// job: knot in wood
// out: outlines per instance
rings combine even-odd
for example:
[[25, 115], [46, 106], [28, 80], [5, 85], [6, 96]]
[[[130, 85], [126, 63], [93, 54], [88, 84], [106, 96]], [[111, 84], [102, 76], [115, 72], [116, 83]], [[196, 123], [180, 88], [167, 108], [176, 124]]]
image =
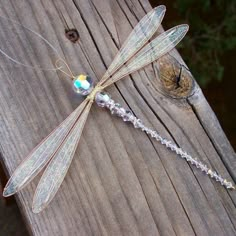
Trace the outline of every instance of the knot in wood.
[[181, 64], [173, 57], [169, 55], [167, 55], [159, 60], [160, 81], [163, 89], [166, 94], [176, 98], [183, 98], [187, 97], [192, 94], [194, 86], [194, 81], [193, 77], [187, 67]]

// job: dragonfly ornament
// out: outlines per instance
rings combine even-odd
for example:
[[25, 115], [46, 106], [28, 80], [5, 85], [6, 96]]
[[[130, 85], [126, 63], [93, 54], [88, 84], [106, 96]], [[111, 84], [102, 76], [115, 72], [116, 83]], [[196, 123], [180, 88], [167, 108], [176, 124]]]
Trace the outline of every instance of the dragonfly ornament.
[[[136, 71], [150, 64], [171, 50], [182, 40], [189, 28], [186, 24], [176, 26], [166, 31], [152, 40], [151, 39], [160, 25], [166, 10], [165, 6], [160, 6], [155, 8], [145, 15], [141, 20], [134, 28], [109, 67], [99, 82], [94, 86], [92, 78], [87, 75], [71, 76], [73, 80], [73, 88], [76, 93], [86, 96], [85, 100], [57, 127], [42, 141], [41, 141], [18, 167], [11, 176], [3, 191], [3, 197], [11, 196], [19, 191], [32, 181], [37, 174], [46, 166], [45, 170], [38, 184], [33, 200], [32, 209], [34, 213], [38, 213], [44, 209], [50, 202], [53, 198], [58, 190], [67, 172], [79, 142], [84, 127], [92, 105], [95, 101], [98, 106], [109, 109], [111, 113], [123, 119], [123, 121], [132, 123], [134, 127], [144, 132], [154, 139], [158, 141], [187, 161], [192, 164], [227, 188], [232, 189], [234, 188], [233, 184], [224, 179], [201, 162], [188, 154], [172, 142], [163, 138], [155, 131], [145, 126], [142, 121], [135, 116], [131, 111], [127, 110], [113, 100], [108, 93], [104, 92], [105, 89], [119, 80]], [[68, 70], [71, 71], [66, 63], [61, 58], [52, 44], [36, 32], [14, 21], [1, 17], [1, 21], [10, 22], [15, 27], [25, 30], [39, 39], [58, 55], [55, 65], [55, 70], [60, 70], [67, 74], [60, 65], [62, 61], [66, 65]], [[1, 48], [0, 52], [10, 61], [16, 64], [28, 67], [33, 67], [22, 63]]]

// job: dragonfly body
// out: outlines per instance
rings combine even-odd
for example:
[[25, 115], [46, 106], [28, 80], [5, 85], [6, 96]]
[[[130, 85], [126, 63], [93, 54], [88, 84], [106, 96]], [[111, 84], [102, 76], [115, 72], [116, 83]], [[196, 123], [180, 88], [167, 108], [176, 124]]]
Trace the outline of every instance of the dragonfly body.
[[[29, 183], [42, 169], [46, 167], [37, 187], [33, 202], [33, 210], [36, 214], [41, 211], [48, 205], [55, 195], [61, 184], [68, 170], [77, 147], [91, 107], [94, 101], [100, 106], [108, 108], [113, 113], [121, 117], [125, 121], [131, 122], [135, 128], [139, 128], [184, 158], [190, 160], [196, 165], [199, 163], [195, 160], [188, 157], [186, 153], [161, 137], [156, 132], [144, 126], [142, 122], [132, 114], [132, 112], [123, 108], [117, 103], [114, 102], [108, 94], [104, 92], [104, 89], [133, 72], [134, 72], [153, 62], [174, 48], [182, 39], [188, 30], [188, 25], [180, 25], [172, 28], [151, 40], [154, 34], [157, 30], [165, 14], [165, 6], [159, 6], [148, 13], [135, 27], [121, 48], [113, 61], [99, 82], [94, 86], [92, 79], [88, 75], [71, 76], [73, 80], [73, 88], [75, 92], [87, 96], [85, 100], [53, 131], [37, 146], [19, 166], [15, 171], [9, 180], [4, 190], [3, 195], [8, 196], [12, 195], [19, 191]], [[211, 170], [203, 165], [199, 167], [209, 175], [214, 175], [216, 180], [228, 188], [233, 187], [231, 183], [214, 174]], [[10, 60], [17, 64], [29, 67], [8, 55], [4, 50], [0, 48], [0, 52]], [[38, 37], [54, 51], [54, 47], [45, 39], [36, 32], [29, 30], [31, 34], [33, 34]], [[56, 61], [54, 69], [63, 71]], [[20, 25], [18, 24], [14, 22], [15, 25]]]

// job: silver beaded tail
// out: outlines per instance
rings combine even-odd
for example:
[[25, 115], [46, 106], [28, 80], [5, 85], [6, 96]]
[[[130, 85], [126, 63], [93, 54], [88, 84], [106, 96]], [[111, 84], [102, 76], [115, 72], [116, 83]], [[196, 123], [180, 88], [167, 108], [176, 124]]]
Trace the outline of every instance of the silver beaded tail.
[[131, 111], [127, 110], [113, 100], [111, 98], [108, 94], [103, 92], [98, 92], [95, 97], [95, 100], [98, 106], [103, 107], [104, 107], [110, 110], [111, 114], [113, 114], [117, 116], [122, 118], [124, 122], [131, 122], [135, 128], [140, 129], [151, 137], [155, 139], [168, 148], [172, 151], [179, 155], [182, 159], [184, 159], [191, 164], [196, 167], [216, 181], [227, 188], [228, 189], [235, 189], [234, 185], [230, 182], [225, 179], [222, 178], [217, 172], [212, 170], [205, 164], [188, 154], [180, 148], [170, 141], [166, 140], [166, 139], [161, 137], [157, 132], [145, 126], [142, 121], [133, 115]]

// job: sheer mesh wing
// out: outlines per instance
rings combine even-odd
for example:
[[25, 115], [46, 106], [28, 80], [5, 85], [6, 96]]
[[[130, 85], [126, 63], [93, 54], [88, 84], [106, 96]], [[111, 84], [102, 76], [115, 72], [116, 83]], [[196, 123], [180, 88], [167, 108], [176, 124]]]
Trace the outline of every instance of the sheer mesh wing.
[[70, 165], [76, 149], [78, 145], [83, 129], [92, 104], [90, 101], [85, 108], [83, 112], [61, 146], [60, 148], [50, 162], [47, 167], [41, 178], [37, 187], [33, 202], [33, 213], [37, 213], [44, 209], [49, 203], [53, 198], [58, 190], [67, 172]]
[[83, 111], [88, 102], [86, 99], [82, 104], [65, 119], [57, 128], [38, 145], [18, 167], [13, 174], [5, 187], [3, 194], [5, 197], [12, 195], [20, 190], [32, 180], [45, 166], [50, 160], [58, 149], [65, 138], [72, 128], [74, 124]]
[[42, 35], [31, 29], [9, 18], [5, 17], [1, 14], [0, 17], [0, 25], [1, 29], [0, 40], [0, 62], [1, 66], [7, 67], [12, 65], [17, 66], [22, 66], [33, 69], [46, 70], [57, 70], [54, 63], [59, 59], [63, 60], [59, 54], [57, 49], [46, 39]]
[[99, 83], [100, 84], [102, 85], [110, 76], [114, 74], [117, 69], [118, 69], [125, 63], [139, 50], [144, 46], [153, 35], [156, 31], [160, 25], [163, 18], [166, 10], [165, 6], [162, 5], [157, 7], [152, 10], [141, 19], [141, 20], [135, 27], [121, 48], [113, 61], [104, 75]]
[[189, 27], [187, 26], [189, 25], [179, 25], [175, 27], [174, 27], [163, 33], [141, 49], [133, 58], [122, 67], [108, 80], [103, 84], [104, 88], [112, 84], [131, 73], [140, 69], [156, 60], [171, 50], [180, 42], [187, 32]]

